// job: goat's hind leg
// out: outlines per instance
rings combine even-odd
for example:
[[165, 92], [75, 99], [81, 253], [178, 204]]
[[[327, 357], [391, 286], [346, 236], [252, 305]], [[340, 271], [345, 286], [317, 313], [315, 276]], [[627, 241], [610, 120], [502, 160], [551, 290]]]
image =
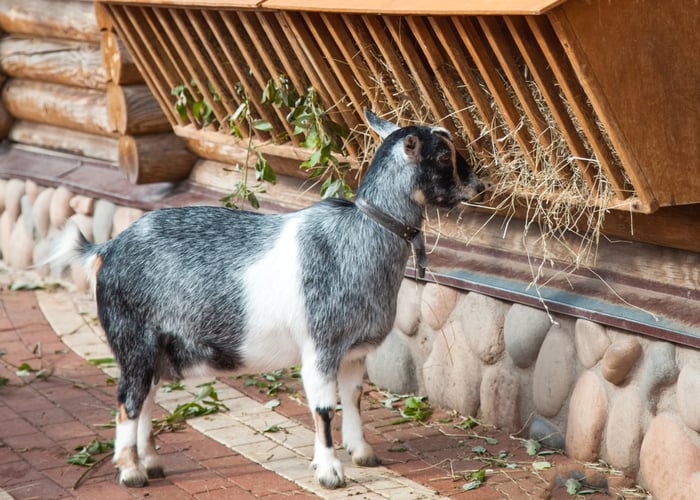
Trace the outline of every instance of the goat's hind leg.
[[[140, 422], [147, 417], [150, 421], [150, 409], [147, 405], [144, 413], [144, 403], [148, 397], [151, 387], [152, 375], [135, 370], [139, 375], [136, 380], [122, 364], [122, 371], [118, 391], [118, 406], [116, 420], [116, 431], [113, 462], [120, 472], [120, 483], [128, 487], [144, 487], [148, 482], [148, 470], [139, 455], [139, 432]], [[147, 431], [150, 435], [150, 424]], [[143, 414], [148, 412], [148, 416]]]
[[152, 414], [155, 403], [155, 395], [160, 385], [154, 384], [145, 400], [138, 418], [137, 443], [138, 457], [145, 468], [149, 479], [159, 478], [165, 476], [162, 464], [156, 450], [152, 422]]
[[380, 465], [380, 460], [371, 446], [366, 441], [364, 437], [360, 412], [360, 403], [363, 390], [362, 386], [365, 369], [365, 360], [363, 359], [347, 360], [341, 364], [338, 376], [338, 382], [342, 408], [342, 431], [343, 443], [356, 465], [371, 467]]

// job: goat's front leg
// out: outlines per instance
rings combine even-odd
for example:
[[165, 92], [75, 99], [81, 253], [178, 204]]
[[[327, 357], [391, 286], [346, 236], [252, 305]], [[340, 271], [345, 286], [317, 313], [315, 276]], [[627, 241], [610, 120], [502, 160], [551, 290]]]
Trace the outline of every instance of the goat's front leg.
[[360, 407], [362, 392], [362, 386], [365, 370], [365, 358], [342, 362], [338, 376], [338, 382], [342, 408], [342, 429], [343, 443], [356, 465], [373, 467], [379, 465], [380, 461], [373, 449], [366, 441], [363, 434]]
[[331, 426], [336, 404], [336, 386], [335, 377], [324, 374], [316, 367], [316, 355], [310, 355], [308, 359], [303, 360], [301, 373], [304, 387], [312, 414], [315, 426], [314, 458], [312, 464], [316, 470], [316, 476], [320, 484], [325, 488], [332, 489], [344, 486], [345, 482], [342, 464], [336, 457], [333, 443]]
[[116, 423], [116, 431], [113, 462], [120, 472], [120, 483], [128, 487], [144, 487], [148, 482], [148, 475], [145, 467], [140, 461], [137, 449], [139, 417], [130, 418], [127, 411], [124, 403], [120, 403], [117, 410]]

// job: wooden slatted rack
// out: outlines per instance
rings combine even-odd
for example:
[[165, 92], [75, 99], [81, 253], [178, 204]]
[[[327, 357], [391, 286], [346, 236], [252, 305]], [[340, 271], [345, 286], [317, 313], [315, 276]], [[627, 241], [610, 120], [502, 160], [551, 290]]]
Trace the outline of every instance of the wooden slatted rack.
[[[233, 142], [224, 124], [241, 103], [241, 95], [260, 96], [268, 80], [286, 73], [298, 91], [313, 87], [335, 121], [352, 131], [362, 126], [362, 108], [369, 107], [404, 123], [423, 122], [439, 124], [452, 131], [462, 149], [469, 148], [492, 175], [517, 178], [511, 188], [526, 196], [556, 196], [570, 188], [572, 204], [585, 199], [599, 207], [652, 212], [660, 206], [700, 202], [697, 155], [692, 164], [679, 166], [678, 157], [669, 156], [669, 168], [678, 168], [679, 176], [658, 175], [642, 143], [643, 133], [624, 129], [626, 121], [637, 127], [665, 127], [668, 123], [648, 125], [636, 122], [634, 113], [652, 113], [658, 108], [628, 111], [618, 109], [610, 87], [589, 63], [592, 57], [579, 31], [581, 23], [571, 13], [609, 9], [609, 19], [623, 19], [634, 5], [630, 1], [588, 3], [579, 1], [475, 2], [472, 9], [447, 2], [433, 14], [405, 15], [412, 7], [411, 1], [397, 12], [391, 2], [370, 12], [356, 13], [366, 5], [342, 8], [308, 0], [228, 1], [199, 0], [187, 3], [178, 0], [135, 3], [105, 0], [102, 4], [178, 135], [212, 134], [212, 125], [200, 126], [191, 114], [183, 118], [175, 109], [172, 89], [182, 84], [211, 105], [221, 142]], [[290, 148], [297, 146], [284, 111], [251, 98], [254, 114], [272, 124], [272, 131], [253, 131], [260, 141], [288, 139]], [[351, 134], [345, 148], [352, 159], [362, 157], [363, 138]], [[613, 61], [629, 53], [629, 47], [611, 47], [603, 59]], [[652, 25], [652, 21], [628, 24], [639, 31]], [[698, 111], [685, 127], [700, 125]], [[646, 17], [659, 17], [658, 8], [644, 5], [654, 11]], [[538, 184], [537, 178], [547, 175], [547, 185]]]

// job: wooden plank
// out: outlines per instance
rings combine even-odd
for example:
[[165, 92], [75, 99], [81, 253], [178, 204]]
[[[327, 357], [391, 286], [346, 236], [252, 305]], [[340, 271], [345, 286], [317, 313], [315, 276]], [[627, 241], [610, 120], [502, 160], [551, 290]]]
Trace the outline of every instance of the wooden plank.
[[529, 16], [527, 22], [537, 41], [572, 109], [593, 150], [617, 197], [623, 200], [632, 195], [627, 188], [625, 181], [601, 133], [596, 124], [596, 118], [586, 102], [587, 98], [576, 78], [573, 74], [569, 63], [561, 48], [560, 42], [552, 30], [546, 18]]
[[94, 89], [104, 89], [107, 82], [107, 77], [102, 61], [102, 57], [99, 44], [91, 42], [68, 40], [22, 35], [9, 35], [0, 39], [0, 70], [6, 74], [14, 77], [39, 80]]
[[[161, 7], [181, 6], [184, 7], [203, 7], [215, 9], [252, 9], [261, 6], [265, 0], [127, 0], [130, 5], [147, 5]], [[124, 3], [124, 0], [99, 0], [99, 4], [119, 4]]]
[[263, 8], [286, 10], [318, 11], [368, 14], [433, 15], [470, 15], [541, 14], [566, 0], [471, 0], [467, 2], [460, 0], [445, 0], [435, 3], [431, 3], [420, 0], [356, 0], [352, 2], [329, 2], [325, 0], [267, 0], [262, 3]]
[[[174, 70], [171, 65], [165, 66], [170, 62], [167, 58], [167, 49], [162, 49], [159, 53], [154, 47], [154, 39], [161, 34], [159, 33], [152, 37], [150, 30], [147, 37], [145, 31], [149, 25], [140, 25], [131, 21], [122, 7], [109, 5], [107, 9], [115, 23], [115, 28], [129, 50], [134, 56], [134, 61], [139, 68], [141, 74], [151, 90], [159, 101], [162, 109], [171, 123], [184, 123], [185, 121], [174, 108], [174, 98], [169, 91], [177, 85], [178, 80]], [[154, 54], [161, 54], [161, 57], [154, 57]]]
[[598, 189], [596, 179], [596, 173], [587, 159], [588, 152], [563, 102], [555, 85], [556, 80], [531, 33], [525, 20], [521, 17], [507, 16], [504, 20], [521, 54], [541, 92], [554, 118], [558, 125], [558, 129], [561, 133], [574, 157], [577, 166], [581, 173], [584, 180], [595, 196]]
[[484, 44], [482, 37], [477, 31], [472, 19], [465, 17], [452, 19], [458, 34], [464, 43], [491, 92], [492, 96], [513, 136], [520, 147], [520, 152], [534, 171], [538, 170], [537, 161], [532, 155], [531, 149], [533, 142], [527, 128], [522, 126], [521, 117], [501, 79], [489, 55], [489, 51]]

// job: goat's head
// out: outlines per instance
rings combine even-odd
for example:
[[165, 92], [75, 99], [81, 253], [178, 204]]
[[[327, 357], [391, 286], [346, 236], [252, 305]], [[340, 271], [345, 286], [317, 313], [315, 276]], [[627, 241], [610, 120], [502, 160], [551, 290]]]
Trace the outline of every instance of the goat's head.
[[367, 110], [365, 116], [370, 127], [384, 139], [385, 146], [391, 149], [387, 154], [401, 158], [402, 162], [415, 170], [412, 176], [413, 186], [411, 195], [414, 201], [423, 206], [428, 205], [450, 208], [461, 202], [478, 199], [484, 190], [484, 184], [475, 174], [467, 161], [457, 152], [449, 131], [441, 127], [419, 126], [400, 127], [379, 117]]

